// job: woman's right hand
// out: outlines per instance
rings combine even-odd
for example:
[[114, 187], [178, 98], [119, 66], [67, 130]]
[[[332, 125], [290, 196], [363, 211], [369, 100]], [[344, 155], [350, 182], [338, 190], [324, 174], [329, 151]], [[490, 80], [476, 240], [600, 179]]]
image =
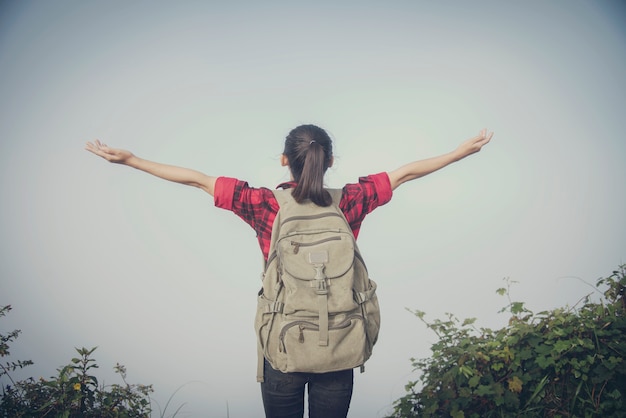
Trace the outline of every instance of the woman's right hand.
[[129, 151], [121, 149], [111, 148], [106, 145], [98, 140], [93, 141], [95, 142], [87, 142], [85, 149], [90, 152], [101, 157], [110, 162], [115, 163], [122, 164], [126, 164], [134, 155]]

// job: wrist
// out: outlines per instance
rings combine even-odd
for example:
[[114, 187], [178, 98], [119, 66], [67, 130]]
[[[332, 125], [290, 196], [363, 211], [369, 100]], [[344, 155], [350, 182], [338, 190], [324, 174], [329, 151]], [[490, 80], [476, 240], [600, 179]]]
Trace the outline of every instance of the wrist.
[[457, 148], [449, 154], [451, 162], [456, 162], [464, 158], [465, 156], [460, 148]]
[[140, 168], [142, 160], [138, 157], [131, 153], [130, 156], [123, 160], [122, 163], [123, 164], [133, 168]]

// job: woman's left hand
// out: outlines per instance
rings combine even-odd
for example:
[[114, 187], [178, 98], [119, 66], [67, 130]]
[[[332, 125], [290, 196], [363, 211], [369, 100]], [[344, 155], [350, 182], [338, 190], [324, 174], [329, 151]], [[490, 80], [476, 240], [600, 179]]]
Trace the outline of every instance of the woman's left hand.
[[487, 129], [482, 129], [477, 136], [471, 138], [462, 143], [457, 149], [456, 151], [459, 160], [475, 153], [479, 152], [485, 144], [486, 144], [490, 141], [494, 133], [492, 132], [488, 133]]

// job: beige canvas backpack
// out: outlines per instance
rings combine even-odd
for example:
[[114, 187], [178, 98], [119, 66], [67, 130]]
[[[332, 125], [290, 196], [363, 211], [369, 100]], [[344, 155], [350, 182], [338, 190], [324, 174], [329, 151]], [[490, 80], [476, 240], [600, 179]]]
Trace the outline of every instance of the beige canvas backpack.
[[267, 359], [273, 368], [285, 372], [302, 372], [323, 373], [361, 367], [370, 356], [379, 332], [380, 314], [376, 293], [376, 283], [369, 279], [367, 269], [358, 249], [351, 229], [338, 205], [341, 197], [341, 190], [328, 190], [334, 198], [330, 207], [321, 207], [309, 202], [300, 205], [292, 198], [290, 189], [273, 191], [281, 208], [274, 221], [269, 256], [264, 269], [262, 289], [259, 293], [255, 327], [257, 334], [259, 358], [257, 380], [263, 382], [263, 358]]

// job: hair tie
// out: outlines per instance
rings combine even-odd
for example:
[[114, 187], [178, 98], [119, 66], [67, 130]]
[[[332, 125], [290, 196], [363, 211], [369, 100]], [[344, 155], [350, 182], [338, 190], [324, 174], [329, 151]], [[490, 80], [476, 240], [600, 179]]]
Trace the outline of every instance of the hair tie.
[[309, 145], [310, 145], [316, 142], [315, 140], [311, 140]]

